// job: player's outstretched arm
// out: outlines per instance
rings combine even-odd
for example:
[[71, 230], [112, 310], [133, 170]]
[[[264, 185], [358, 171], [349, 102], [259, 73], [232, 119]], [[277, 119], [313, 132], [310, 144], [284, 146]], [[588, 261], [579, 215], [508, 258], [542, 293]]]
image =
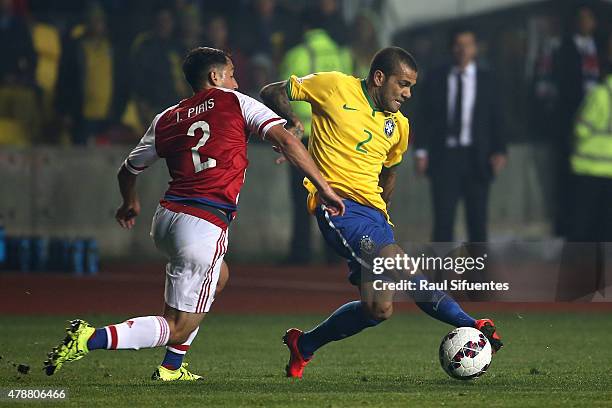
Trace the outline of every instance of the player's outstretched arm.
[[304, 126], [292, 109], [286, 89], [287, 81], [282, 81], [280, 82], [272, 83], [265, 86], [260, 92], [260, 96], [265, 105], [266, 105], [282, 117], [288, 121], [287, 128], [288, 131], [300, 139], [304, 136]]
[[123, 199], [123, 203], [117, 210], [115, 216], [116, 220], [123, 228], [130, 229], [135, 225], [135, 218], [140, 214], [140, 205], [136, 190], [136, 180], [137, 176], [128, 171], [124, 164], [120, 168], [117, 176], [121, 195]]
[[343, 215], [345, 208], [341, 197], [336, 194], [323, 177], [305, 148], [297, 138], [286, 130], [281, 124], [271, 127], [266, 134], [266, 139], [270, 141], [273, 145], [277, 146], [290, 163], [302, 171], [316, 187], [322, 201], [327, 207], [331, 215]]

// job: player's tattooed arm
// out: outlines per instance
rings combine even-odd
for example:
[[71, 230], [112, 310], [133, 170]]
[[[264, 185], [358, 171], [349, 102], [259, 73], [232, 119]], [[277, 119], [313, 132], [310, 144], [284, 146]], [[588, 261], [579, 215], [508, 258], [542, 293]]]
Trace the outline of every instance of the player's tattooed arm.
[[140, 205], [136, 190], [136, 180], [137, 176], [129, 172], [126, 167], [122, 164], [117, 176], [120, 192], [123, 199], [123, 203], [117, 210], [115, 216], [116, 220], [123, 228], [130, 229], [135, 225], [135, 219], [140, 212]]
[[288, 130], [297, 137], [301, 139], [304, 133], [304, 129], [303, 125], [297, 116], [293, 111], [287, 93], [286, 88], [287, 80], [266, 85], [260, 92], [260, 96], [263, 102], [275, 112], [288, 121], [287, 131]]
[[379, 186], [383, 188], [382, 197], [388, 207], [390, 204], [392, 195], [395, 188], [396, 182], [396, 171], [395, 167], [387, 168], [383, 166], [382, 170], [379, 176]]

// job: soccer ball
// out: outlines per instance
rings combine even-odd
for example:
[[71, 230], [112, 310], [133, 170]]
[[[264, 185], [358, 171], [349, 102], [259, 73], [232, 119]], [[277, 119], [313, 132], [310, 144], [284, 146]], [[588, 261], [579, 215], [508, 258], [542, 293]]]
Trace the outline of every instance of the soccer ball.
[[457, 379], [468, 380], [476, 378], [484, 374], [490, 366], [492, 354], [491, 346], [488, 340], [483, 333], [474, 328], [468, 327], [460, 327], [447, 334], [442, 340], [439, 350], [439, 355], [440, 363], [444, 371], [450, 376]]

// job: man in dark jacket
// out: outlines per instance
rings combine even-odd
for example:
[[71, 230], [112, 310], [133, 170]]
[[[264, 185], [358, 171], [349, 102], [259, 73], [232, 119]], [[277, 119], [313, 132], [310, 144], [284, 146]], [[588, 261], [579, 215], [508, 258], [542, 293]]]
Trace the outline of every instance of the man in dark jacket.
[[458, 29], [450, 36], [454, 63], [431, 72], [424, 88], [422, 111], [416, 133], [416, 157], [417, 173], [429, 175], [431, 182], [434, 222], [432, 238], [436, 242], [449, 242], [454, 240], [453, 230], [457, 205], [460, 199], [464, 199], [469, 242], [487, 242], [487, 212], [489, 187], [492, 179], [506, 164], [506, 146], [501, 134], [498, 105], [500, 95], [495, 92], [495, 82], [491, 73], [476, 63], [477, 48], [475, 32], [468, 29]]
[[568, 198], [575, 197], [575, 186], [571, 174], [569, 158], [573, 149], [572, 142], [575, 116], [586, 94], [597, 84], [601, 77], [603, 48], [600, 38], [596, 35], [597, 23], [594, 11], [585, 5], [577, 8], [572, 17], [569, 33], [564, 37], [555, 58], [554, 67], [554, 75], [559, 94], [556, 112], [556, 122], [558, 139], [554, 144], [557, 169], [557, 178], [555, 199], [556, 207], [554, 217], [556, 235], [565, 236], [571, 235], [571, 222], [567, 215], [573, 208], [574, 202]]

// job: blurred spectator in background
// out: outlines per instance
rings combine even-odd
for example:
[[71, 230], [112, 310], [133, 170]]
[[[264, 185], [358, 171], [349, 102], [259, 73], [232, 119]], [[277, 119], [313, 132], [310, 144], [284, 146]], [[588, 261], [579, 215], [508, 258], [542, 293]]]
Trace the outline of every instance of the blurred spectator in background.
[[126, 84], [121, 79], [126, 68], [118, 56], [108, 33], [107, 19], [105, 12], [98, 3], [92, 3], [86, 11], [85, 24], [76, 26], [69, 35], [61, 57], [56, 92], [56, 111], [62, 116], [62, 120], [71, 135], [72, 142], [78, 146], [93, 142], [117, 122], [123, 106], [120, 96]]
[[205, 22], [205, 46], [216, 48], [225, 51], [230, 54], [235, 66], [234, 75], [241, 89], [247, 91], [251, 86], [250, 79], [251, 79], [249, 62], [246, 56], [230, 36], [227, 20], [222, 14], [214, 14], [207, 18]]
[[12, 0], [0, 0], [0, 63], [0, 144], [23, 146], [27, 145], [37, 138], [41, 121], [39, 110], [40, 104], [37, 96], [34, 76], [37, 64], [37, 60], [30, 32], [25, 21], [14, 13]]
[[558, 141], [553, 145], [557, 148], [556, 154], [557, 168], [557, 191], [554, 199], [558, 206], [555, 216], [555, 233], [560, 236], [566, 236], [568, 232], [568, 212], [572, 209], [573, 202], [569, 198], [574, 197], [569, 161], [572, 148], [573, 129], [576, 113], [585, 95], [600, 79], [601, 65], [601, 46], [596, 36], [597, 23], [593, 10], [586, 6], [579, 6], [571, 17], [571, 22], [568, 26], [569, 31], [564, 37], [554, 63], [555, 77], [558, 91], [557, 128]]
[[156, 12], [154, 16], [155, 20], [153, 31], [141, 33], [135, 40], [132, 49], [131, 63], [132, 67], [132, 83], [140, 124], [150, 123], [155, 114], [174, 104], [178, 100], [190, 95], [189, 87], [184, 78], [181, 69], [182, 53], [181, 48], [174, 35], [175, 25], [175, 19], [172, 8], [162, 5]]
[[560, 45], [560, 39], [558, 33], [557, 20], [551, 16], [541, 16], [534, 19], [532, 39], [529, 44], [537, 44], [533, 64], [533, 86], [530, 110], [530, 120], [538, 131], [537, 136], [541, 135], [548, 139], [549, 137], [554, 138], [553, 143], [558, 143], [557, 128], [553, 129], [551, 125], [556, 122], [556, 109], [558, 93], [557, 86], [554, 76], [554, 59]]
[[[288, 51], [281, 65], [280, 72], [280, 79], [288, 79], [292, 74], [301, 77], [315, 72], [338, 71], [349, 74], [353, 71], [350, 55], [337, 44], [321, 26], [322, 21], [318, 12], [309, 11], [303, 13], [302, 22], [303, 42]], [[286, 263], [301, 264], [309, 263], [311, 259], [311, 218], [306, 209], [307, 192], [303, 185], [303, 174], [290, 168], [290, 185], [293, 210], [293, 217], [290, 253]], [[294, 111], [304, 126], [304, 131], [302, 142], [307, 146], [311, 128], [311, 111], [310, 104], [303, 102], [291, 102]], [[326, 251], [331, 247], [325, 245]], [[332, 252], [327, 252], [330, 257]]]
[[276, 0], [253, 0], [246, 10], [245, 15], [241, 16], [239, 28], [242, 34], [241, 44], [244, 50], [248, 50], [250, 55], [264, 54], [271, 58], [275, 66], [280, 63], [287, 47], [299, 41], [299, 31], [291, 39], [291, 33], [296, 32], [290, 16], [279, 9]]
[[372, 12], [364, 11], [357, 15], [352, 25], [351, 36], [350, 49], [352, 56], [352, 73], [356, 76], [362, 78], [366, 78], [369, 72], [370, 64], [374, 55], [380, 48], [378, 37], [376, 30], [376, 24], [377, 18]]
[[[574, 176], [575, 200], [572, 207], [573, 215], [566, 214], [570, 225], [568, 237], [571, 242], [612, 242], [612, 74], [611, 65], [605, 67], [607, 72], [600, 84], [591, 87], [586, 96], [579, 110], [575, 120], [573, 151], [571, 158], [571, 169]], [[602, 58], [602, 62], [608, 59], [612, 60], [612, 36], [610, 36], [607, 49], [608, 53], [608, 58]]]
[[345, 46], [347, 43], [349, 30], [340, 9], [340, 4], [338, 0], [319, 0], [315, 13], [314, 18], [318, 21], [318, 25], [327, 32], [336, 43], [341, 46]]
[[61, 125], [57, 119], [55, 108], [55, 93], [58, 75], [60, 58], [62, 53], [61, 36], [59, 29], [53, 24], [41, 19], [41, 17], [48, 18], [44, 13], [35, 17], [31, 14], [29, 20], [30, 30], [37, 59], [37, 63], [35, 75], [35, 80], [40, 92], [40, 105], [41, 109], [39, 113], [41, 121], [40, 138], [40, 142], [51, 143], [56, 142], [61, 129]]
[[460, 28], [452, 33], [450, 43], [454, 61], [451, 65], [444, 66], [430, 73], [420, 95], [422, 112], [418, 119], [416, 159], [417, 173], [421, 174], [428, 173], [431, 183], [434, 222], [432, 237], [433, 242], [452, 242], [454, 238], [455, 215], [459, 200], [464, 199], [469, 242], [486, 242], [489, 187], [492, 179], [506, 164], [506, 145], [501, 133], [499, 102], [500, 95], [496, 91], [495, 82], [491, 73], [476, 63], [477, 49], [476, 35], [472, 29]]
[[[258, 100], [261, 100], [260, 95], [260, 90], [266, 85], [274, 81], [276, 78], [272, 61], [267, 54], [260, 53], [253, 56], [250, 61], [251, 71], [251, 87], [246, 93], [250, 96]], [[255, 141], [260, 140], [259, 138], [254, 138]]]
[[[597, 22], [593, 10], [588, 7], [584, 6], [577, 9], [571, 30], [563, 39], [555, 62], [556, 74], [559, 85], [560, 98], [560, 110], [572, 121], [579, 106], [585, 94], [598, 83], [602, 66], [600, 60], [604, 54], [602, 45], [596, 36]], [[571, 127], [567, 133], [572, 133]]]
[[179, 25], [179, 32], [180, 44], [185, 55], [191, 49], [204, 45], [205, 40], [201, 14], [199, 9], [196, 4], [188, 4], [182, 7], [181, 7], [178, 13]]

